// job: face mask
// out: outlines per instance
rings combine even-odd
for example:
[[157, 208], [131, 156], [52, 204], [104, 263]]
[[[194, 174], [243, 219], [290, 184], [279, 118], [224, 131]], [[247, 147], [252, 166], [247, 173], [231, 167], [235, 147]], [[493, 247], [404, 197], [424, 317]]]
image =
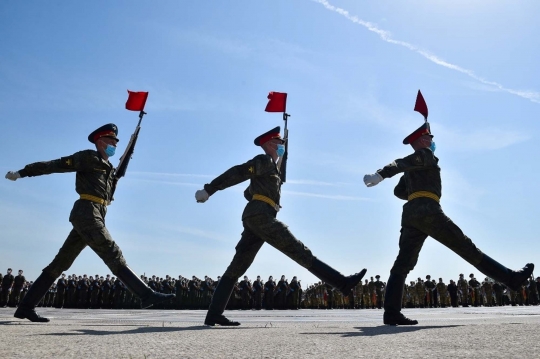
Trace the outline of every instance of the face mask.
[[434, 153], [436, 149], [436, 145], [434, 141], [432, 141], [430, 145], [430, 148], [432, 151]]
[[277, 145], [277, 149], [276, 151], [278, 156], [281, 157], [285, 154], [285, 146], [283, 144], [279, 144]]
[[104, 151], [107, 156], [110, 157], [114, 156], [116, 148], [117, 147], [111, 146], [113, 145], [108, 144]]

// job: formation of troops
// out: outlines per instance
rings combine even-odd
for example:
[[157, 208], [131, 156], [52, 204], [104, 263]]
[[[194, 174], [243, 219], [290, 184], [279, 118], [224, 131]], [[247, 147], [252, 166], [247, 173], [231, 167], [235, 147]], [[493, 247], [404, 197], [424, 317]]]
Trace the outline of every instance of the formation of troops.
[[[397, 175], [401, 176], [393, 194], [404, 201], [399, 242], [399, 251], [386, 283], [380, 281], [380, 276], [362, 283], [366, 268], [350, 275], [344, 275], [317, 256], [291, 232], [290, 227], [276, 218], [280, 209], [281, 185], [286, 182], [286, 168], [288, 152], [286, 93], [270, 92], [266, 112], [282, 112], [285, 123], [284, 137], [280, 125], [256, 137], [253, 142], [262, 152], [246, 162], [233, 166], [195, 192], [196, 203], [205, 203], [218, 192], [249, 180], [249, 185], [242, 195], [247, 201], [242, 214], [243, 231], [230, 264], [216, 281], [209, 278], [176, 279], [139, 276], [128, 265], [121, 250], [105, 226], [106, 207], [113, 201], [118, 180], [123, 177], [134, 149], [148, 93], [130, 91], [126, 109], [139, 112], [139, 123], [116, 169], [109, 160], [115, 153], [118, 141], [118, 128], [113, 122], [102, 126], [88, 134], [88, 140], [96, 147], [53, 160], [30, 163], [18, 170], [7, 172], [5, 178], [11, 181], [56, 173], [76, 173], [75, 189], [79, 195], [68, 218], [73, 227], [57, 254], [32, 285], [26, 285], [20, 270], [16, 283], [10, 271], [2, 280], [2, 303], [17, 306], [14, 317], [35, 322], [50, 322], [35, 311], [36, 306], [49, 305], [84, 308], [208, 308], [204, 325], [239, 326], [239, 322], [225, 317], [224, 309], [323, 308], [384, 308], [383, 323], [387, 325], [416, 325], [419, 321], [405, 317], [401, 311], [403, 307], [491, 306], [496, 305], [538, 305], [538, 280], [533, 277], [534, 263], [527, 263], [521, 270], [510, 269], [481, 250], [443, 211], [440, 202], [442, 194], [441, 170], [428, 120], [428, 108], [419, 90], [414, 109], [424, 117], [424, 124], [408, 135], [401, 143], [412, 146], [413, 153], [395, 160], [373, 173], [364, 175], [364, 184], [369, 188]], [[456, 284], [452, 279], [448, 285], [440, 278], [438, 282], [428, 275], [424, 280], [406, 282], [407, 276], [416, 266], [422, 246], [428, 237], [438, 241], [487, 277], [481, 284], [472, 273], [467, 281], [462, 274]], [[321, 282], [304, 290], [295, 276], [289, 284], [283, 275], [278, 284], [271, 278], [264, 284], [259, 276], [253, 283], [245, 275], [259, 251], [267, 243], [313, 274]], [[115, 277], [65, 275], [68, 269], [87, 245], [101, 258]]]
[[[366, 280], [353, 288], [347, 296], [326, 283], [320, 282], [303, 289], [300, 280], [295, 276], [289, 281], [284, 274], [277, 282], [271, 276], [265, 281], [259, 276], [253, 281], [246, 276], [235, 284], [227, 309], [232, 310], [267, 309], [381, 309], [384, 304], [386, 283], [381, 281], [379, 275]], [[436, 280], [427, 275], [425, 279], [420, 278], [405, 285], [402, 306], [408, 308], [418, 308], [520, 305], [539, 305], [540, 277], [533, 278], [518, 291], [511, 290], [504, 285], [487, 278], [480, 282], [471, 273], [467, 279], [461, 273], [457, 281], [452, 280], [447, 284], [440, 278]], [[56, 283], [52, 285], [38, 305], [43, 307], [97, 309], [141, 309], [140, 300], [118, 279], [109, 274], [92, 276], [71, 274], [62, 274]], [[166, 274], [165, 278], [154, 275], [147, 277], [142, 274], [141, 279], [151, 288], [157, 292], [167, 294], [176, 294], [175, 298], [154, 307], [158, 309], [207, 309], [220, 278], [215, 280], [205, 275], [203, 280], [192, 275], [191, 279], [179, 275], [177, 279]], [[34, 282], [27, 281], [21, 269], [16, 276], [9, 267], [5, 275], [0, 273], [0, 306], [16, 307]]]

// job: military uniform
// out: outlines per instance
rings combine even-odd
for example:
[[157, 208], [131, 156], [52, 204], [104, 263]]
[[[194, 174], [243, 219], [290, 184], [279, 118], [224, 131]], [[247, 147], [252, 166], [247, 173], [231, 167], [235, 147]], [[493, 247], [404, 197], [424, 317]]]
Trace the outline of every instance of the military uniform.
[[7, 274], [2, 278], [1, 287], [1, 299], [0, 304], [5, 307], [8, 305], [9, 297], [10, 294], [13, 286], [14, 281], [14, 277], [11, 273], [11, 269], [8, 269]]
[[469, 291], [468, 281], [465, 279], [463, 274], [459, 274], [460, 278], [457, 284], [458, 288], [458, 292], [460, 296], [461, 303], [463, 307], [468, 307], [470, 302]]
[[373, 186], [385, 179], [403, 173], [394, 191], [395, 196], [408, 202], [403, 206], [401, 225], [401, 235], [399, 241], [399, 253], [390, 271], [390, 277], [387, 283], [387, 298], [392, 298], [385, 301], [385, 311], [383, 321], [387, 324], [415, 325], [419, 322], [404, 317], [401, 313], [401, 299], [406, 276], [416, 265], [420, 251], [427, 237], [430, 236], [444, 245], [488, 276], [511, 286], [515, 287], [528, 278], [534, 268], [534, 264], [529, 264], [520, 272], [513, 271], [501, 265], [480, 251], [452, 220], [445, 215], [439, 202], [442, 194], [439, 160], [434, 153], [434, 144], [427, 119], [427, 106], [419, 90], [415, 110], [423, 114], [426, 122], [403, 140], [403, 144], [411, 144], [415, 150], [413, 154], [394, 161], [372, 175], [365, 175], [364, 180], [367, 186]]
[[381, 281], [380, 280], [380, 276], [376, 274], [376, 279], [377, 279], [374, 284], [377, 298], [377, 307], [378, 309], [382, 309], [383, 301], [384, 301], [384, 297], [383, 293], [385, 288], [385, 284]]
[[214, 295], [205, 321], [206, 325], [239, 325], [239, 322], [231, 322], [222, 315], [233, 289], [235, 281], [245, 273], [252, 263], [257, 253], [265, 242], [271, 245], [324, 281], [347, 292], [356, 285], [363, 275], [346, 277], [316, 258], [308, 247], [294, 237], [288, 226], [276, 219], [280, 201], [282, 180], [276, 161], [276, 149], [271, 150], [272, 146], [281, 146], [276, 142], [284, 143], [279, 134], [281, 128], [277, 127], [254, 139], [255, 145], [263, 147], [267, 153], [259, 155], [243, 164], [235, 166], [205, 185], [203, 190], [197, 191], [196, 198], [198, 202], [203, 202], [216, 192], [249, 180], [251, 185], [244, 191], [244, 196], [248, 202], [242, 214], [242, 218], [244, 230], [236, 248], [236, 252], [230, 264], [223, 275]]
[[448, 291], [447, 288], [446, 284], [443, 282], [442, 278], [439, 278], [439, 282], [436, 285], [438, 300], [440, 307], [443, 308], [449, 305]]
[[274, 308], [274, 294], [276, 286], [276, 284], [272, 277], [270, 277], [268, 281], [264, 284], [264, 295], [265, 309], [268, 310], [273, 310]]
[[[105, 226], [105, 217], [107, 210], [107, 205], [112, 199], [114, 180], [114, 166], [96, 150], [84, 150], [71, 155], [50, 161], [33, 163], [14, 173], [9, 171], [5, 178], [14, 180], [18, 178], [31, 177], [56, 173], [76, 172], [76, 192], [81, 196], [74, 204], [69, 219], [72, 224], [73, 228], [55, 258], [43, 271], [25, 297], [24, 301], [15, 313], [15, 317], [35, 321], [48, 321], [48, 319], [39, 316], [34, 310], [35, 306], [45, 294], [50, 286], [61, 273], [69, 268], [77, 257], [86, 246], [90, 246], [94, 252], [98, 255], [117, 277], [133, 288], [138, 295], [148, 301], [149, 306], [166, 298], [154, 294], [128, 267], [120, 249], [114, 241]], [[94, 131], [88, 136], [88, 140], [95, 144], [99, 141], [100, 145], [110, 140], [117, 141], [118, 128], [113, 124], [107, 124]], [[107, 144], [107, 149], [114, 146]]]
[[18, 306], [22, 289], [26, 280], [24, 276], [20, 270], [19, 273], [16, 277], [15, 275], [14, 279], [13, 286], [11, 294], [11, 306], [16, 307], [14, 306]]
[[448, 286], [447, 285], [447, 290], [450, 296], [450, 302], [452, 307], [458, 307], [458, 288], [454, 281], [452, 280], [450, 280], [450, 282]]
[[64, 273], [61, 278], [58, 279], [57, 284], [57, 292], [55, 300], [56, 301], [55, 306], [56, 308], [60, 308], [64, 307], [64, 305], [66, 290], [68, 283], [66, 279]]
[[253, 282], [252, 289], [253, 287], [254, 308], [259, 311], [262, 307], [262, 299], [264, 291], [263, 288], [263, 283], [260, 279], [260, 277], [256, 277], [258, 278]]
[[435, 306], [434, 295], [434, 290], [436, 286], [431, 280], [431, 278], [429, 274], [428, 276], [427, 274], [425, 283], [424, 283], [426, 303], [426, 307], [427, 307], [431, 308]]
[[481, 297], [480, 292], [481, 284], [471, 273], [469, 283], [469, 288], [471, 288], [471, 304], [475, 306], [476, 307], [481, 305]]

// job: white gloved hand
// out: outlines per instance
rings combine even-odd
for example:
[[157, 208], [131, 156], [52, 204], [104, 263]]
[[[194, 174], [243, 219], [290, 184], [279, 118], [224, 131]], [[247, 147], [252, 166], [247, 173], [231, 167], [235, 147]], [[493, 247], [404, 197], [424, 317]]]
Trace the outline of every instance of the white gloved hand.
[[15, 181], [21, 177], [20, 173], [17, 171], [9, 171], [5, 176], [5, 178], [10, 180]]
[[209, 198], [209, 196], [208, 192], [204, 189], [196, 191], [195, 196], [196, 200], [198, 203], [202, 203], [206, 202]]
[[368, 174], [364, 176], [363, 180], [367, 187], [371, 187], [376, 185], [382, 181], [383, 181], [384, 178], [378, 173], [374, 173], [376, 174]]

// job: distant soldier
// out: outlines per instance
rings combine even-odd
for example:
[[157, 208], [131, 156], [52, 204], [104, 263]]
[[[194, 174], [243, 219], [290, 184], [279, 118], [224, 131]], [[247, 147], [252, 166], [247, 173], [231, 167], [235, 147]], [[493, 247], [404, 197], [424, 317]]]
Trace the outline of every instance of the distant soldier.
[[370, 289], [371, 289], [369, 283], [367, 279], [365, 279], [365, 281], [363, 285], [362, 284], [363, 300], [362, 298], [363, 304], [363, 308], [370, 309], [368, 308], [372, 308], [371, 294]]
[[434, 303], [435, 303], [433, 296], [433, 292], [436, 286], [435, 285], [431, 280], [431, 276], [427, 274], [426, 278], [426, 282], [425, 280], [424, 286], [426, 293], [426, 303], [427, 307], [431, 308], [434, 307]]
[[485, 281], [481, 284], [483, 294], [484, 302], [484, 306], [491, 307], [493, 304], [493, 288], [491, 283], [488, 278], [485, 278]]
[[26, 280], [23, 274], [23, 270], [19, 270], [18, 275], [14, 277], [13, 288], [11, 294], [11, 306], [16, 307], [14, 306], [18, 306], [22, 289]]
[[1, 284], [1, 298], [0, 305], [4, 307], [7, 307], [9, 299], [9, 295], [10, 295], [13, 285], [14, 281], [14, 277], [12, 274], [12, 269], [8, 267], [6, 275], [3, 278]]
[[363, 296], [363, 287], [362, 282], [360, 282], [355, 286], [354, 291], [354, 301], [355, 299], [354, 307], [357, 309], [362, 309], [363, 307], [363, 302], [362, 304]]
[[259, 311], [262, 307], [262, 299], [264, 292], [264, 285], [262, 281], [261, 280], [260, 276], [257, 276], [257, 279], [254, 281], [252, 286], [253, 288], [254, 308]]
[[380, 280], [380, 275], [375, 275], [376, 279], [375, 284], [374, 282], [377, 299], [377, 304], [376, 304], [378, 309], [382, 309], [382, 308], [384, 297], [383, 293], [385, 288], [385, 284], [381, 281]]
[[55, 299], [55, 306], [56, 308], [60, 308], [64, 307], [64, 302], [66, 295], [66, 290], [68, 286], [68, 280], [67, 282], [65, 273], [62, 273], [61, 277], [58, 279], [56, 287], [57, 287], [57, 291]]
[[439, 282], [436, 284], [437, 292], [438, 294], [440, 307], [443, 308], [449, 305], [447, 285], [443, 282], [442, 278], [439, 278]]
[[241, 294], [242, 309], [245, 310], [250, 309], [249, 304], [251, 296], [251, 287], [247, 276], [244, 276], [243, 280], [239, 282], [240, 296]]
[[280, 280], [277, 285], [276, 294], [276, 307], [279, 309], [286, 309], [285, 305], [286, 303], [286, 296], [288, 289], [288, 282], [284, 275], [282, 275]]
[[274, 308], [274, 293], [276, 289], [276, 283], [273, 279], [273, 276], [269, 276], [269, 277], [268, 281], [264, 284], [264, 295], [265, 309], [268, 310], [273, 310]]
[[82, 279], [78, 281], [79, 293], [79, 303], [78, 307], [82, 309], [86, 309], [89, 307], [88, 302], [88, 293], [90, 289], [90, 282], [86, 274], [84, 274]]
[[68, 276], [67, 300], [66, 307], [69, 308], [74, 308], [76, 307], [77, 299], [77, 289], [78, 285], [77, 278], [75, 274]]
[[419, 276], [418, 279], [415, 285], [416, 292], [418, 297], [419, 307], [424, 308], [426, 305], [426, 290], [425, 290], [423, 281]]
[[378, 301], [376, 287], [375, 282], [373, 277], [370, 277], [370, 281], [368, 284], [369, 291], [370, 295], [371, 308], [374, 309], [376, 308]]
[[107, 274], [104, 280], [101, 285], [102, 297], [102, 308], [107, 309], [111, 308], [110, 304], [110, 300], [113, 283], [112, 284], [110, 274]]
[[468, 281], [464, 278], [464, 274], [459, 274], [459, 279], [457, 284], [458, 288], [458, 293], [460, 294], [462, 307], [468, 307], [469, 305], [470, 300], [469, 293], [469, 288]]
[[471, 273], [469, 276], [470, 280], [469, 281], [469, 286], [472, 290], [471, 295], [471, 301], [472, 303], [475, 307], [480, 306], [481, 299], [480, 296], [480, 291], [481, 285], [479, 281], [473, 276], [475, 275]]
[[299, 309], [300, 299], [300, 293], [301, 287], [297, 279], [297, 276], [293, 276], [293, 280], [292, 278], [290, 285], [289, 283], [289, 290], [290, 304], [289, 308], [292, 309]]
[[97, 309], [101, 307], [101, 303], [99, 303], [99, 299], [101, 295], [101, 282], [99, 281], [99, 277], [96, 275], [93, 279], [91, 276], [89, 280], [90, 284], [90, 307], [94, 309]]
[[458, 307], [458, 288], [456, 284], [453, 280], [450, 280], [450, 282], [448, 286], [447, 285], [447, 290], [450, 296], [450, 300], [452, 308], [453, 307]]

